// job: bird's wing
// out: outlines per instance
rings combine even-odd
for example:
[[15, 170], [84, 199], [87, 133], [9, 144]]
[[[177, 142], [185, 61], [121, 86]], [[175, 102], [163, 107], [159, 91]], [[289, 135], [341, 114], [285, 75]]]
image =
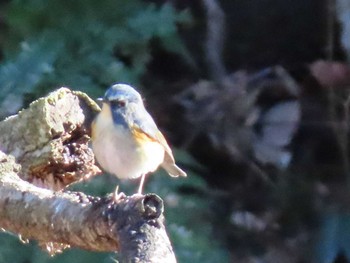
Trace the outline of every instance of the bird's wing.
[[150, 139], [159, 143], [164, 147], [165, 153], [164, 160], [162, 166], [170, 175], [175, 177], [180, 176], [186, 176], [186, 173], [176, 166], [172, 151], [163, 135], [159, 130], [152, 117], [146, 112], [142, 118], [134, 118], [135, 121], [133, 125], [133, 129], [139, 136], [142, 134], [146, 135]]
[[135, 120], [132, 131], [133, 129], [135, 131], [135, 135], [140, 137], [143, 136], [147, 136], [150, 140], [155, 141], [159, 143], [163, 146], [167, 156], [168, 161], [175, 163], [175, 161], [171, 150], [166, 140], [161, 132], [160, 132], [152, 118], [149, 116], [151, 118], [146, 118], [141, 121], [137, 121], [137, 119], [135, 119]]

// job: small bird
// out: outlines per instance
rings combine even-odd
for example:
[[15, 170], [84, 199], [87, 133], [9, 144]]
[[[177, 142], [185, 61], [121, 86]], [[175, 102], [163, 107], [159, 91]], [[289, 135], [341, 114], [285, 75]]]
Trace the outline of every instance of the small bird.
[[92, 124], [92, 148], [98, 162], [104, 170], [115, 175], [121, 179], [133, 179], [141, 177], [138, 193], [141, 194], [146, 174], [153, 172], [160, 166], [164, 168], [170, 176], [176, 177], [181, 176], [186, 177], [186, 173], [176, 165], [172, 152], [166, 140], [163, 135], [159, 130], [153, 119], [145, 108], [140, 94], [132, 87], [126, 84], [113, 84], [106, 92], [102, 100], [102, 109], [95, 119]]

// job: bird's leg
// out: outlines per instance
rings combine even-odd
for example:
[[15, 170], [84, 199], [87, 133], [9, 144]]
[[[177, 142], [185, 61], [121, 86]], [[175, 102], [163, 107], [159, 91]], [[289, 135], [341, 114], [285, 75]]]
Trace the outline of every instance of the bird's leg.
[[113, 198], [116, 199], [117, 199], [119, 192], [119, 185], [117, 185], [115, 190], [113, 194]]
[[142, 194], [142, 190], [145, 179], [146, 174], [142, 174], [139, 187], [138, 190], [138, 194]]
[[119, 185], [117, 185], [115, 191], [113, 193], [113, 200], [115, 201], [119, 201], [117, 200], [121, 199], [125, 197], [125, 194], [122, 192], [119, 193]]

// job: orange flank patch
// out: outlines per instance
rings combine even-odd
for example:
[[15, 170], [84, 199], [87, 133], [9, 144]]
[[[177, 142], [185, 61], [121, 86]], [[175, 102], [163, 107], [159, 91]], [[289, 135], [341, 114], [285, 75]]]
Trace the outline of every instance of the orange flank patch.
[[157, 139], [150, 136], [142, 131], [141, 129], [135, 127], [132, 129], [134, 137], [137, 142], [141, 144], [141, 143], [148, 142], [158, 142], [158, 140]]
[[134, 135], [136, 140], [139, 144], [147, 142], [156, 142], [160, 144], [163, 148], [165, 150], [166, 154], [171, 161], [174, 162], [174, 158], [172, 154], [172, 152], [165, 138], [161, 132], [159, 131], [157, 131], [156, 136], [155, 138], [142, 131], [140, 128], [136, 127], [134, 127], [133, 132]]

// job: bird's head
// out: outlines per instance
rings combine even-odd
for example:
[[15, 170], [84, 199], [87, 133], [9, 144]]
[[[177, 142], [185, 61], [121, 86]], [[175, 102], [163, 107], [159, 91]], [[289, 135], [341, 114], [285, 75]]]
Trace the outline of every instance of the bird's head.
[[103, 103], [102, 107], [102, 111], [110, 111], [112, 117], [115, 124], [128, 125], [131, 123], [131, 119], [135, 111], [145, 111], [142, 98], [140, 94], [132, 87], [126, 84], [114, 84], [107, 90], [102, 100]]

